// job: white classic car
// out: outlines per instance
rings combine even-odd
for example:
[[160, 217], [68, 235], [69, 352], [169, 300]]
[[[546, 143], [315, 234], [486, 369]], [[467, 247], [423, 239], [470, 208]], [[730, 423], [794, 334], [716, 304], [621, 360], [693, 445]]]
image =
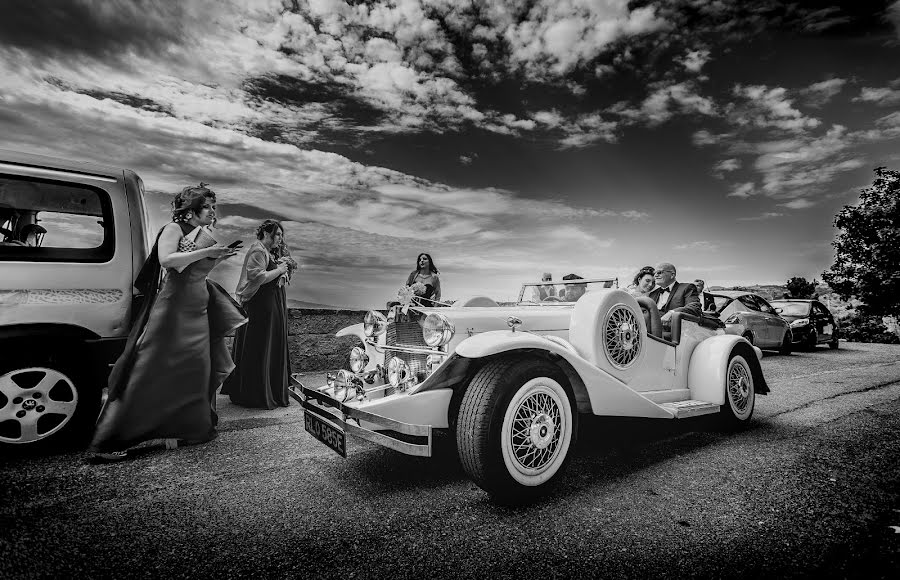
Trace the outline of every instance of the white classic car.
[[674, 314], [670, 329], [664, 329], [655, 302], [646, 298], [636, 298], [615, 287], [615, 280], [580, 280], [564, 284], [525, 283], [515, 306], [500, 306], [488, 297], [469, 297], [448, 307], [394, 306], [385, 314], [370, 310], [363, 323], [340, 330], [337, 335], [357, 335], [364, 344], [350, 352], [350, 368], [328, 375], [326, 386], [306, 387], [293, 377], [291, 393], [304, 409], [306, 431], [345, 457], [348, 434], [412, 455], [431, 456], [434, 430], [455, 432], [460, 461], [467, 475], [499, 502], [513, 503], [537, 497], [557, 479], [577, 439], [579, 414], [675, 419], [718, 413], [723, 424], [733, 428], [747, 424], [753, 413], [756, 395], [769, 392], [759, 361], [763, 353], [742, 337], [725, 334], [720, 319]]

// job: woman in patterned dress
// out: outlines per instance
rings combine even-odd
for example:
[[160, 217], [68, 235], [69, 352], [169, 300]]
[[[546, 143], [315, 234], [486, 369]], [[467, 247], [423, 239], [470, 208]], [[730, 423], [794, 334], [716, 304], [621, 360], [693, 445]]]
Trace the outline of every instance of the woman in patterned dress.
[[[214, 225], [216, 216], [216, 198], [214, 192], [202, 184], [184, 188], [173, 200], [173, 221], [162, 228], [150, 255], [134, 285], [145, 294], [145, 306], [138, 315], [123, 352], [109, 377], [109, 399], [101, 415], [91, 447], [96, 461], [114, 461], [126, 458], [128, 448], [149, 440], [164, 439], [168, 448], [177, 447], [178, 442], [192, 444], [210, 441], [216, 436], [215, 395], [234, 367], [225, 343], [225, 335], [246, 322], [246, 317], [237, 303], [218, 285], [207, 279], [207, 274], [221, 261], [235, 255], [236, 251], [218, 244], [200, 249], [186, 236], [197, 228]], [[160, 287], [157, 283], [162, 269], [166, 274]]]

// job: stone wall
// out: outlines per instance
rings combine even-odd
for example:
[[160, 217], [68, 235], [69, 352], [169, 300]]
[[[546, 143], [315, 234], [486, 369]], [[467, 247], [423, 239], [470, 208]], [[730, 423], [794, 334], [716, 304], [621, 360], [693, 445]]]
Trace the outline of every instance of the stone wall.
[[[336, 337], [335, 333], [340, 329], [362, 322], [367, 310], [329, 310], [289, 308], [288, 335], [291, 364], [291, 372], [323, 371], [349, 368], [349, 352], [355, 346], [361, 346], [360, 340], [355, 336]], [[233, 337], [225, 340], [231, 349]]]
[[335, 333], [342, 328], [362, 322], [367, 310], [327, 310], [290, 308], [289, 313], [289, 340], [292, 372], [324, 371], [349, 367], [349, 352], [355, 346], [361, 346], [360, 340], [354, 336], [336, 337]]

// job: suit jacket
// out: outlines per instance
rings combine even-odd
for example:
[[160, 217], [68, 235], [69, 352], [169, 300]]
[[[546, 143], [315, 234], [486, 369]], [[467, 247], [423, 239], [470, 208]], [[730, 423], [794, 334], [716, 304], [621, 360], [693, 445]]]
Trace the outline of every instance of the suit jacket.
[[700, 297], [702, 308], [705, 311], [711, 310], [715, 308], [715, 302], [712, 296], [707, 292], [702, 292], [699, 297]]
[[[683, 312], [695, 316], [701, 316], [701, 307], [697, 289], [692, 283], [680, 283], [674, 282], [667, 302], [663, 307], [659, 309], [660, 314], [670, 311]], [[649, 296], [652, 300], [657, 301], [662, 291], [662, 288], [657, 288], [650, 292]]]

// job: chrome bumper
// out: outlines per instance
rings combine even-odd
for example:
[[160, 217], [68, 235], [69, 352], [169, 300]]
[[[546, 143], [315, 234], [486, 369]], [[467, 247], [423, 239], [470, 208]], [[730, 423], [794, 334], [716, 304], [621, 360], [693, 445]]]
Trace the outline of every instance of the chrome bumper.
[[[428, 425], [417, 425], [405, 423], [370, 413], [344, 404], [322, 392], [302, 385], [295, 375], [291, 375], [291, 384], [288, 389], [290, 396], [298, 402], [306, 413], [310, 413], [330, 423], [345, 433], [397, 451], [409, 455], [428, 457], [432, 456], [432, 427]], [[360, 421], [385, 429], [374, 430], [362, 427]]]

